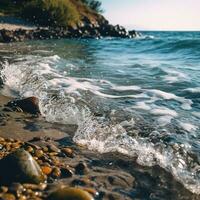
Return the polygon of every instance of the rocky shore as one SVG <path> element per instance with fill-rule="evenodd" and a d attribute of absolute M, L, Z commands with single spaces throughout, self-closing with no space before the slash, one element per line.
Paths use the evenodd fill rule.
<path fill-rule="evenodd" d="M 91 24 L 93 23 L 82 24 L 78 26 L 71 27 L 65 28 L 49 28 L 51 27 L 42 28 L 40 27 L 32 29 L 25 29 L 21 28 L 12 30 L 10 29 L 0 29 L 0 42 L 15 42 L 31 40 L 53 39 L 68 38 L 93 38 L 98 39 L 104 37 L 109 37 L 128 38 L 132 38 L 136 37 L 138 33 L 135 31 L 128 31 L 122 26 L 118 25 L 114 26 L 110 24 L 106 20 L 102 22 L 104 23 L 98 24 Z"/>
<path fill-rule="evenodd" d="M 35 200 L 47 199 L 60 200 L 90 200 L 94 199 L 99 200 L 116 200 L 163 199 L 197 200 L 200 196 L 193 195 L 188 191 L 168 173 L 158 166 L 150 167 L 144 167 L 140 166 L 136 163 L 135 158 L 130 158 L 119 154 L 111 153 L 102 155 L 96 152 L 91 152 L 82 146 L 78 146 L 73 143 L 72 139 L 75 128 L 70 126 L 71 133 L 65 125 L 47 123 L 39 114 L 37 98 L 33 97 L 22 99 L 13 100 L 0 96 L 0 190 L 0 199 L 5 200 L 24 200 L 28 199 Z M 54 128 L 54 134 L 51 133 Z"/>

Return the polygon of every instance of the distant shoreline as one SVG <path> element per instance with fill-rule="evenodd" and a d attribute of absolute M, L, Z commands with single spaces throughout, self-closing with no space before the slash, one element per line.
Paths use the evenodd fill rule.
<path fill-rule="evenodd" d="M 109 22 L 103 18 L 98 24 L 93 24 L 90 22 L 85 23 L 78 26 L 70 26 L 66 28 L 60 27 L 40 27 L 18 18 L 7 16 L 0 16 L 0 42 L 6 43 L 7 42 L 17 42 L 31 40 L 57 39 L 64 38 L 84 38 L 89 39 L 87 38 L 99 39 L 105 37 L 131 38 L 137 37 L 137 33 L 135 30 L 127 31 L 123 26 L 117 25 L 116 26 L 109 24 Z"/>

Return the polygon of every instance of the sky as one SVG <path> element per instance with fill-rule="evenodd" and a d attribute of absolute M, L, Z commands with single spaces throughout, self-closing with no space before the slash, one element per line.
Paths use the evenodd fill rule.
<path fill-rule="evenodd" d="M 146 30 L 195 30 L 200 31 L 200 0 L 101 0 L 104 11 L 104 16 L 113 24 L 119 24 L 124 26 L 129 29 Z"/>

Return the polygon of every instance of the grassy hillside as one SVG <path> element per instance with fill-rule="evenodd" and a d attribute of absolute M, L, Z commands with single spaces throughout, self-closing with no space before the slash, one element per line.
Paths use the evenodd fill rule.
<path fill-rule="evenodd" d="M 95 24 L 105 18 L 96 11 L 100 11 L 98 1 L 92 0 L 14 0 L 0 0 L 0 13 L 17 16 L 28 20 L 34 22 L 35 24 L 48 26 L 59 27 L 64 27 L 71 26 L 80 25 L 86 22 Z"/>

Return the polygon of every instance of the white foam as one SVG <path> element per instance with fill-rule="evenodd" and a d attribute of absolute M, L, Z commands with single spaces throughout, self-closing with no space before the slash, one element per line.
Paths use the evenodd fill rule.
<path fill-rule="evenodd" d="M 149 94 L 154 95 L 163 99 L 168 100 L 172 99 L 176 100 L 177 98 L 178 97 L 174 94 L 170 93 L 155 89 L 150 89 L 152 90 L 147 90 L 147 93 L 151 93 Z"/>
<path fill-rule="evenodd" d="M 157 121 L 160 127 L 161 126 L 166 126 L 166 125 L 171 123 L 171 120 L 175 117 L 173 117 L 170 115 L 163 115 L 165 116 L 158 117 Z"/>
<path fill-rule="evenodd" d="M 159 165 L 170 172 L 177 179 L 184 184 L 186 188 L 187 188 L 194 193 L 200 193 L 200 180 L 194 175 L 193 168 L 189 172 L 187 165 L 184 160 L 181 154 L 174 154 L 172 149 L 169 147 L 160 151 L 154 147 L 154 145 L 150 143 L 145 141 L 145 139 L 139 138 L 137 140 L 132 137 L 128 136 L 125 129 L 119 124 L 114 125 L 110 124 L 110 125 L 103 124 L 98 122 L 98 119 L 90 119 L 84 122 L 78 129 L 73 139 L 77 143 L 86 146 L 91 150 L 95 150 L 101 153 L 113 152 L 117 152 L 131 156 L 137 156 L 137 161 L 140 165 L 149 166 Z"/>
<path fill-rule="evenodd" d="M 192 113 L 195 117 L 200 118 L 200 112 L 193 111 Z"/>
<path fill-rule="evenodd" d="M 189 132 L 192 131 L 196 131 L 198 127 L 190 123 L 183 122 L 179 122 L 180 126 L 185 130 Z"/>
<path fill-rule="evenodd" d="M 152 109 L 150 112 L 151 114 L 156 115 L 166 115 L 174 117 L 177 117 L 178 116 L 177 112 L 168 108 L 164 107 L 159 107 Z"/>
<path fill-rule="evenodd" d="M 165 81 L 169 83 L 173 83 L 178 82 L 179 78 L 178 80 L 178 77 L 167 75 L 169 76 L 165 76 L 164 79 Z"/>
<path fill-rule="evenodd" d="M 189 80 L 188 76 L 182 72 L 170 69 L 165 69 L 164 71 L 169 74 L 164 76 L 164 80 L 169 83 L 174 83 L 184 81 Z"/>
<path fill-rule="evenodd" d="M 197 87 L 193 88 L 188 88 L 183 90 L 183 91 L 187 91 L 193 93 L 200 93 L 200 87 Z"/>
<path fill-rule="evenodd" d="M 137 109 L 149 111 L 147 110 L 151 110 L 151 106 L 150 106 L 145 102 L 136 102 L 136 105 L 132 106 L 132 108 Z"/>
<path fill-rule="evenodd" d="M 190 110 L 192 109 L 191 105 L 193 104 L 192 100 L 188 99 L 186 99 L 183 97 L 176 96 L 175 94 L 166 92 L 160 90 L 154 89 L 150 89 L 152 90 L 147 90 L 147 93 L 152 96 L 152 95 L 158 98 L 161 98 L 167 100 L 173 100 L 177 101 L 181 103 L 181 108 L 185 110 Z"/>
<path fill-rule="evenodd" d="M 113 85 L 112 89 L 118 91 L 137 91 L 141 90 L 141 87 L 137 86 L 119 86 Z"/>

